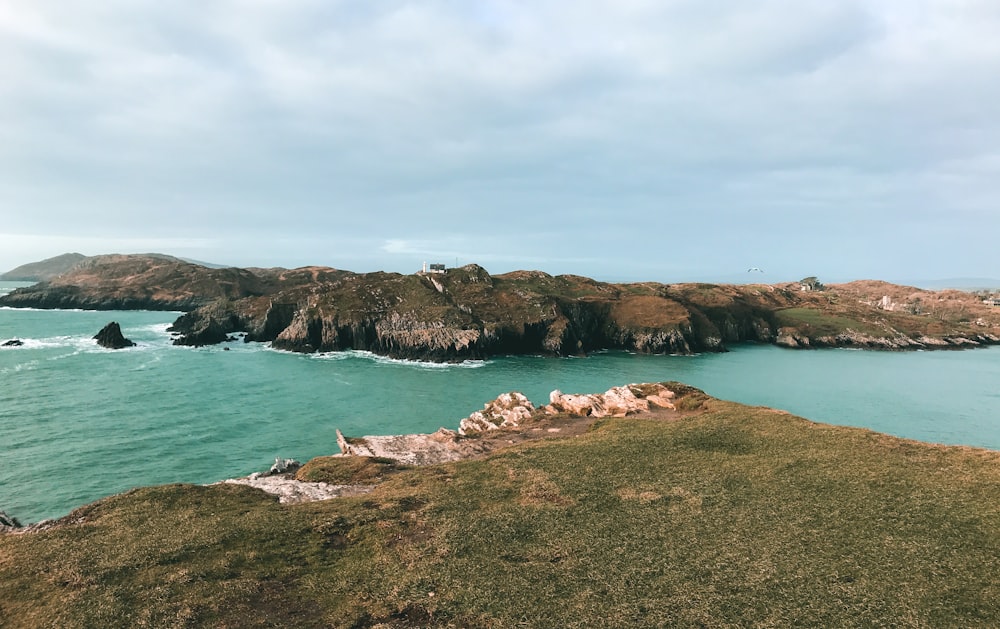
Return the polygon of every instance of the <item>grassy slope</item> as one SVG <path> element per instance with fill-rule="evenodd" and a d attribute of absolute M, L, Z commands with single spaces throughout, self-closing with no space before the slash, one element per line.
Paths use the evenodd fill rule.
<path fill-rule="evenodd" d="M 391 473 L 369 496 L 286 507 L 249 488 L 172 486 L 143 489 L 96 503 L 74 514 L 84 522 L 33 535 L 0 537 L 0 627 L 78 626 L 384 626 L 581 627 L 688 626 L 999 626 L 1000 610 L 1000 452 L 923 445 L 862 430 L 819 425 L 778 412 L 709 400 L 702 414 L 673 422 L 668 412 L 656 419 L 609 420 L 583 436 L 513 447 L 483 460 Z"/>

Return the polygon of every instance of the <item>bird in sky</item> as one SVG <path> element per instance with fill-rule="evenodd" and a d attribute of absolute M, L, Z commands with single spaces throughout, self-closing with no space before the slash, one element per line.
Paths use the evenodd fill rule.
<path fill-rule="evenodd" d="M 748 273 L 752 272 L 756 272 L 763 273 L 763 270 L 758 267 L 752 267 L 747 269 Z"/>

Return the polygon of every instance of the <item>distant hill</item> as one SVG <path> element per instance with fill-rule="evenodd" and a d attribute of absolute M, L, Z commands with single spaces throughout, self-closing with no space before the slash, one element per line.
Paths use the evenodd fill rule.
<path fill-rule="evenodd" d="M 0 280 L 7 281 L 47 281 L 68 271 L 78 263 L 88 257 L 78 253 L 68 253 L 20 266 L 1 275 Z"/>
<path fill-rule="evenodd" d="M 992 278 L 947 278 L 949 279 L 929 280 L 920 280 L 911 282 L 912 285 L 932 290 L 950 289 L 971 291 L 978 290 L 995 290 L 1000 288 L 1000 279 Z"/>
<path fill-rule="evenodd" d="M 80 262 L 89 258 L 79 253 L 67 253 L 61 255 L 36 262 L 25 264 L 0 275 L 0 281 L 29 281 L 38 282 L 50 280 L 57 276 L 68 272 Z M 181 261 L 211 269 L 218 269 L 229 268 L 228 265 L 224 265 L 183 258 L 157 253 L 150 253 L 146 254 L 134 254 L 146 257 L 168 261 Z"/>

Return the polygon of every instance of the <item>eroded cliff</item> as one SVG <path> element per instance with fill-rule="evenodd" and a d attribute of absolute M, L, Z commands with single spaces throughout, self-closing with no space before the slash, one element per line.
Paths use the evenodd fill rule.
<path fill-rule="evenodd" d="M 798 284 L 760 285 L 666 284 L 652 283 L 612 284 L 572 275 L 553 276 L 537 271 L 519 271 L 494 276 L 475 264 L 434 274 L 355 273 L 322 267 L 287 269 L 211 269 L 165 256 L 114 256 L 89 257 L 68 273 L 0 298 L 0 305 L 19 307 L 111 309 L 166 309 L 187 311 L 172 326 L 178 344 L 205 345 L 219 343 L 242 331 L 247 341 L 270 342 L 276 348 L 298 352 L 365 350 L 392 357 L 436 361 L 466 360 L 506 354 L 580 355 L 606 349 L 679 354 L 724 351 L 729 344 L 747 341 L 770 343 L 792 348 L 845 347 L 888 349 L 959 348 L 1000 343 L 1000 310 L 984 304 L 972 294 L 955 291 L 935 292 L 877 282 L 854 282 L 805 292 Z"/>

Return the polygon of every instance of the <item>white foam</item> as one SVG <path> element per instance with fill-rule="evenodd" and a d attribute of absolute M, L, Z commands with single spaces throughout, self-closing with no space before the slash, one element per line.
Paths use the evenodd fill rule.
<path fill-rule="evenodd" d="M 346 358 L 359 358 L 373 361 L 378 364 L 384 364 L 401 365 L 415 367 L 423 369 L 443 369 L 462 368 L 471 369 L 484 367 L 490 361 L 480 360 L 466 360 L 461 362 L 447 363 L 432 362 L 393 358 L 376 354 L 372 352 L 363 350 L 345 350 L 341 352 L 335 352 L 327 354 L 317 354 L 313 356 L 318 358 L 332 354 L 344 354 Z"/>
<path fill-rule="evenodd" d="M 8 367 L 0 369 L 0 375 L 5 375 L 11 373 L 17 373 L 23 371 L 31 371 L 36 369 L 38 365 L 39 360 L 33 360 L 25 363 L 21 363 Z"/>

